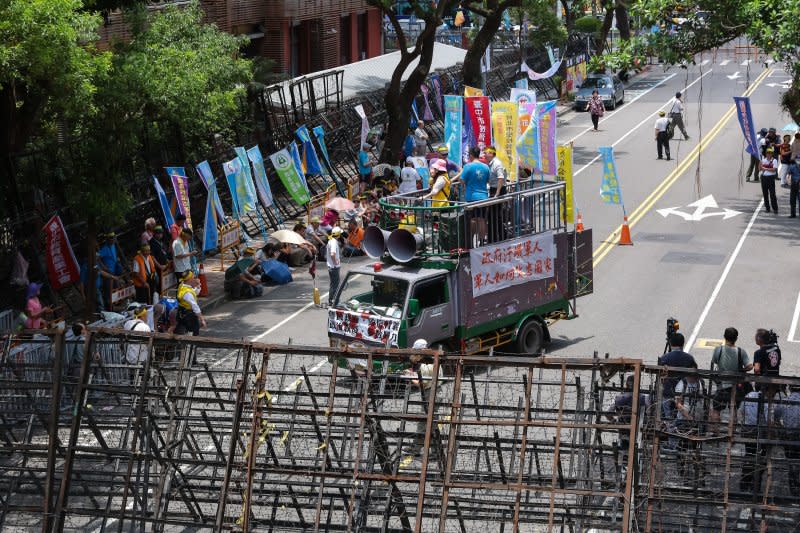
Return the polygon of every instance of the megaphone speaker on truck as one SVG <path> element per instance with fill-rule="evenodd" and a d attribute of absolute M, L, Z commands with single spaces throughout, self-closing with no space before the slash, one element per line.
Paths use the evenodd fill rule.
<path fill-rule="evenodd" d="M 398 229 L 391 232 L 387 241 L 387 249 L 390 256 L 396 261 L 400 263 L 405 263 L 414 258 L 417 252 L 423 249 L 424 245 L 424 236 L 418 232 L 413 233 L 405 229 Z"/>
<path fill-rule="evenodd" d="M 390 234 L 390 232 L 382 229 L 378 226 L 372 225 L 365 229 L 362 245 L 363 249 L 367 256 L 377 259 L 381 258 L 386 250 L 387 244 Z"/>

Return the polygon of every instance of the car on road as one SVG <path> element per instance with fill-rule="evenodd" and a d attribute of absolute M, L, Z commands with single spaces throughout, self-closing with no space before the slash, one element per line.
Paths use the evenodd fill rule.
<path fill-rule="evenodd" d="M 592 94 L 593 90 L 597 90 L 602 98 L 607 109 L 615 109 L 616 106 L 624 102 L 624 87 L 622 82 L 618 76 L 599 73 L 590 73 L 579 88 L 575 98 L 575 109 L 583 111 L 588 109 L 588 102 Z"/>

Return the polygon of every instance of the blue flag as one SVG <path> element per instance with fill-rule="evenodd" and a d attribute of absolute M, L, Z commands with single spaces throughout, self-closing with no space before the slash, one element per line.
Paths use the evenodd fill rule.
<path fill-rule="evenodd" d="M 747 144 L 746 150 L 751 156 L 759 157 L 760 151 L 757 140 L 755 129 L 753 122 L 749 97 L 733 97 L 736 107 L 738 120 Z"/>
<path fill-rule="evenodd" d="M 205 216 L 203 240 L 202 252 L 206 252 L 217 248 L 218 236 L 218 220 L 215 205 L 219 200 L 215 186 L 208 189 L 208 194 L 207 203 L 205 211 Z"/>
<path fill-rule="evenodd" d="M 170 204 L 165 192 L 161 186 L 156 176 L 152 176 L 156 193 L 164 215 L 167 229 L 172 226 L 175 222 L 174 218 L 170 209 Z"/>
<path fill-rule="evenodd" d="M 248 200 L 254 207 L 257 207 L 257 197 L 249 162 L 246 150 L 242 147 L 235 147 L 234 150 L 241 163 L 241 169 L 242 173 L 239 178 L 244 185 L 247 193 Z"/>
<path fill-rule="evenodd" d="M 615 162 L 613 152 L 613 147 L 599 147 L 598 149 L 602 159 L 603 169 L 603 175 L 600 193 L 601 197 L 606 204 L 621 204 L 622 200 L 621 191 Z"/>
<path fill-rule="evenodd" d="M 312 129 L 315 136 L 324 160 L 325 164 L 327 168 L 327 173 L 330 174 L 330 170 L 331 166 L 330 159 L 327 148 L 324 138 L 324 130 L 322 126 L 317 126 Z"/>
<path fill-rule="evenodd" d="M 302 157 L 305 167 L 306 173 L 311 174 L 323 174 L 324 172 L 323 168 L 320 162 L 314 146 L 311 140 L 309 132 L 306 126 L 302 125 L 295 131 L 302 144 Z"/>
<path fill-rule="evenodd" d="M 258 146 L 258 144 L 247 150 L 247 155 L 251 163 L 252 163 L 256 186 L 259 198 L 262 204 L 265 208 L 273 205 L 273 198 L 267 177 L 266 171 L 264 166 L 263 157 Z"/>
<path fill-rule="evenodd" d="M 225 216 L 219 196 L 216 189 L 215 179 L 211 170 L 211 168 L 207 160 L 204 160 L 195 167 L 198 174 L 209 193 L 213 187 L 214 191 L 214 203 L 217 214 L 218 220 L 225 221 Z"/>
<path fill-rule="evenodd" d="M 461 96 L 447 95 L 444 98 L 445 115 L 444 120 L 444 140 L 448 146 L 449 154 L 449 158 L 460 165 L 463 165 L 462 156 L 462 138 L 463 116 L 463 99 Z"/>
<path fill-rule="evenodd" d="M 308 187 L 306 179 L 305 173 L 299 153 L 296 142 L 292 141 L 288 147 L 289 152 L 291 155 L 296 169 L 301 178 L 307 192 L 308 192 Z"/>

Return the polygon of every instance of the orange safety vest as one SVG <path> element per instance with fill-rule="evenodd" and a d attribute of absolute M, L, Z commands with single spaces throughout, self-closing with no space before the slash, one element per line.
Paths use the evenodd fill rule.
<path fill-rule="evenodd" d="M 155 278 L 156 267 L 152 256 L 147 256 L 147 261 L 149 264 L 149 275 L 147 267 L 145 263 L 145 257 L 138 253 L 134 258 L 134 261 L 138 264 L 139 270 L 139 274 L 147 281 Z M 136 275 L 132 276 L 135 287 L 144 287 L 144 282 L 140 281 Z"/>

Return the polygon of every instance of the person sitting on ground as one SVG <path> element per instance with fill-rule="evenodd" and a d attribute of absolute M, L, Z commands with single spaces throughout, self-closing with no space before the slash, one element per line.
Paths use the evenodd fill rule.
<path fill-rule="evenodd" d="M 364 232 L 363 228 L 359 227 L 355 220 L 350 220 L 348 223 L 348 234 L 346 243 L 344 247 L 343 254 L 344 257 L 352 257 L 365 255 L 361 247 L 364 236 Z"/>
<path fill-rule="evenodd" d="M 316 255 L 318 250 L 312 243 L 307 241 L 297 246 L 305 252 L 302 256 L 302 264 L 306 264 L 312 260 Z M 306 225 L 299 219 L 295 225 L 294 224 L 293 231 L 295 232 L 305 240 L 306 229 Z"/>
<path fill-rule="evenodd" d="M 255 251 L 253 248 L 247 247 L 244 252 L 243 257 L 238 260 L 230 267 L 225 272 L 225 291 L 234 299 L 259 297 L 264 292 L 259 279 L 255 276 L 260 274 L 261 263 L 256 262 L 254 257 Z"/>
<path fill-rule="evenodd" d="M 317 215 L 310 218 L 310 226 L 305 229 L 304 238 L 312 244 L 318 249 L 323 249 L 327 243 L 327 233 L 321 228 L 320 219 Z"/>

